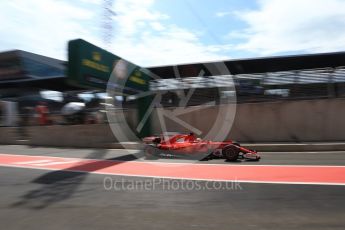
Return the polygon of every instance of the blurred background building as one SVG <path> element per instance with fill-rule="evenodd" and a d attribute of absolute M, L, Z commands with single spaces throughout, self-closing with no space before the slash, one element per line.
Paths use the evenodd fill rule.
<path fill-rule="evenodd" d="M 181 106 L 182 94 L 187 95 L 193 87 L 193 92 L 186 105 L 203 107 L 204 103 L 213 102 L 217 105 L 234 102 L 238 104 L 234 124 L 228 137 L 240 141 L 252 142 L 269 141 L 337 141 L 344 140 L 342 115 L 345 91 L 345 52 L 248 59 L 205 63 L 194 63 L 171 66 L 159 66 L 146 68 L 160 78 L 150 81 L 150 91 L 163 93 L 160 105 L 167 108 Z M 116 141 L 108 125 L 105 107 L 107 95 L 104 90 L 85 89 L 70 85 L 67 80 L 67 62 L 19 50 L 0 53 L 0 126 L 6 126 L 10 129 L 3 128 L 0 139 L 2 143 L 14 143 L 18 144 L 18 140 L 31 140 L 30 144 L 43 145 L 84 146 L 93 147 Z M 113 97 L 115 107 L 119 103 L 126 115 L 127 122 L 134 130 L 137 125 L 135 96 L 124 96 Z M 198 116 L 194 113 L 186 117 L 195 125 L 201 125 L 205 130 L 209 128 L 208 119 L 216 116 L 216 111 L 210 110 L 208 116 Z M 211 73 L 207 66 L 217 64 L 226 66 L 227 71 L 223 72 Z M 73 124 L 98 124 L 102 126 L 81 126 L 77 129 L 66 127 Z M 153 122 L 153 132 L 159 133 L 161 129 Z M 168 122 L 168 129 L 177 129 L 176 125 Z M 51 127 L 43 130 L 42 125 Z M 185 131 L 182 126 L 178 131 Z M 226 97 L 231 100 L 221 100 Z M 21 128 L 30 126 L 30 129 Z"/>
<path fill-rule="evenodd" d="M 186 90 L 194 86 L 195 90 L 188 102 L 187 106 L 200 105 L 216 99 L 232 95 L 236 93 L 237 103 L 258 103 L 266 101 L 312 99 L 344 97 L 345 93 L 345 52 L 329 53 L 248 59 L 238 60 L 227 60 L 219 62 L 185 64 L 174 66 L 168 66 L 146 67 L 162 79 L 151 81 L 151 90 L 166 90 L 161 103 L 165 106 L 178 106 L 180 98 L 178 91 Z M 67 63 L 63 61 L 20 50 L 15 50 L 0 53 L 0 75 L 1 125 L 5 126 L 20 125 L 18 119 L 13 119 L 13 115 L 24 116 L 33 116 L 35 106 L 42 102 L 46 103 L 52 116 L 61 113 L 62 107 L 69 103 L 85 103 L 85 110 L 92 111 L 101 109 L 100 105 L 105 96 L 105 92 L 92 90 L 87 90 L 70 85 L 66 81 L 66 69 Z M 211 64 L 224 64 L 229 72 L 225 75 L 213 75 L 206 66 Z M 232 79 L 236 88 L 236 92 L 221 91 L 222 86 L 226 86 Z M 130 98 L 123 102 L 125 107 L 133 106 Z M 64 123 L 61 119 L 53 119 L 52 123 Z M 34 124 L 31 122 L 23 122 L 27 124 Z M 203 76 L 199 76 L 202 71 Z"/>

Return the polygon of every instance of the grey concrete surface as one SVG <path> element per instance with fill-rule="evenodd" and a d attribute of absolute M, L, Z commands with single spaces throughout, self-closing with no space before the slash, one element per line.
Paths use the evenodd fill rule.
<path fill-rule="evenodd" d="M 66 125 L 40 126 L 36 126 L 28 127 L 29 139 L 29 145 L 48 146 L 73 147 L 87 147 L 91 148 L 98 147 L 106 147 L 107 143 L 113 143 L 118 141 L 113 134 L 108 124 L 93 124 L 89 125 Z"/>
<path fill-rule="evenodd" d="M 323 142 L 332 141 L 341 141 L 345 140 L 345 134 L 343 131 L 345 127 L 345 122 L 343 118 L 345 111 L 345 99 L 319 99 L 317 100 L 283 101 L 273 102 L 241 104 L 237 106 L 236 117 L 229 137 L 236 140 L 244 142 L 298 142 L 319 141 Z"/>
<path fill-rule="evenodd" d="M 6 145 L 17 144 L 18 144 L 18 139 L 20 139 L 19 135 L 18 134 L 18 128 L 16 127 L 0 127 L 0 144 Z"/>

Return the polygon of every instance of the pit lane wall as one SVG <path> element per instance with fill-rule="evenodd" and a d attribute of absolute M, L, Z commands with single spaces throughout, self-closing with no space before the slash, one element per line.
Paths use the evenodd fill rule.
<path fill-rule="evenodd" d="M 18 128 L 14 127 L 0 127 L 0 144 L 9 145 L 13 145 L 18 143 L 18 139 L 20 139 L 18 133 Z"/>
<path fill-rule="evenodd" d="M 237 112 L 233 128 L 230 133 L 229 137 L 233 139 L 245 142 L 307 142 L 330 141 L 345 141 L 345 99 L 319 99 L 317 100 L 285 101 L 277 102 L 258 103 L 248 104 L 242 104 L 237 107 Z"/>
<path fill-rule="evenodd" d="M 34 146 L 72 147 L 79 148 L 114 148 L 114 143 L 118 142 L 111 129 L 108 124 L 87 124 L 82 125 L 59 125 L 37 126 L 13 127 L 0 127 L 0 144 L 5 145 L 22 144 Z M 125 111 L 126 122 L 133 127 L 136 120 L 136 111 Z"/>
<path fill-rule="evenodd" d="M 30 127 L 29 129 L 30 137 L 29 144 L 35 146 L 43 146 L 66 147 L 74 147 L 81 148 L 85 147 L 94 148 L 104 148 L 109 143 L 116 142 L 116 140 L 107 124 L 94 124 L 90 125 L 58 125 L 42 127 L 38 126 Z"/>
<path fill-rule="evenodd" d="M 248 143 L 269 142 L 294 142 L 345 141 L 345 99 L 316 99 L 314 100 L 284 101 L 238 104 L 236 108 L 236 115 L 230 132 L 227 138 Z M 221 107 L 231 107 L 234 105 L 222 105 L 211 107 L 189 113 L 183 115 L 183 120 L 190 122 L 192 126 L 199 127 L 203 131 L 208 130 L 216 119 L 219 109 L 227 109 Z M 189 132 L 185 128 L 178 126 L 167 118 L 167 130 L 175 130 L 185 132 Z M 159 124 L 155 123 L 153 128 L 156 133 L 160 132 Z M 157 112 L 154 119 L 158 121 Z"/>
<path fill-rule="evenodd" d="M 245 142 L 303 142 L 334 141 L 345 141 L 345 99 L 324 99 L 322 100 L 284 101 L 280 102 L 255 103 L 251 104 L 242 104 L 237 107 L 237 112 L 234 124 L 229 136 L 230 138 Z"/>
<path fill-rule="evenodd" d="M 113 133 L 111 128 L 109 124 L 85 124 L 81 125 L 61 125 L 43 126 L 38 126 L 28 127 L 29 138 L 28 145 L 41 146 L 71 147 L 84 148 L 82 147 L 93 148 L 114 148 L 114 144 L 119 142 Z M 122 123 L 126 123 L 133 127 L 137 119 L 135 110 L 127 110 L 123 112 L 126 121 L 121 120 L 117 118 L 117 122 Z M 121 130 L 123 134 L 126 135 L 125 131 Z M 113 112 L 116 114 L 117 112 Z"/>
<path fill-rule="evenodd" d="M 286 101 L 243 104 L 236 105 L 236 114 L 233 125 L 227 138 L 246 143 L 299 142 L 345 142 L 345 99 L 319 99 L 317 100 Z M 108 124 L 92 124 L 88 125 L 62 125 L 46 126 L 42 127 L 38 126 L 28 127 L 25 131 L 28 136 L 28 141 L 24 142 L 18 142 L 21 138 L 20 130 L 16 127 L 0 127 L 0 144 L 24 144 L 43 146 L 82 147 L 107 148 L 118 141 L 113 134 Z M 233 109 L 233 105 L 222 105 L 211 107 L 198 109 L 180 116 L 183 120 L 205 132 L 211 128 L 219 113 L 219 109 Z M 165 118 L 167 130 L 171 131 L 190 132 L 186 128 L 179 126 L 169 118 Z M 153 133 L 160 133 L 161 131 L 156 109 L 153 115 Z M 126 111 L 126 114 L 132 127 L 136 127 L 135 120 L 136 111 Z M 219 123 L 215 130 L 222 128 L 227 123 Z M 227 119 L 223 113 L 222 119 Z"/>

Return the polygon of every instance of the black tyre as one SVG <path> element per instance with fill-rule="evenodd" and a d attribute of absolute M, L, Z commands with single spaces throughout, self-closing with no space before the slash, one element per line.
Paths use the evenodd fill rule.
<path fill-rule="evenodd" d="M 239 151 L 238 147 L 237 147 L 233 145 L 228 145 L 230 146 L 226 146 L 223 150 L 222 153 L 225 159 L 229 161 L 236 161 L 238 159 L 239 155 Z"/>
<path fill-rule="evenodd" d="M 145 151 L 145 159 L 150 160 L 154 160 L 158 159 L 158 156 L 156 155 L 157 153 L 157 148 L 149 145 L 150 146 L 146 146 Z"/>
<path fill-rule="evenodd" d="M 145 160 L 156 160 L 159 158 L 154 155 L 149 154 L 145 154 Z"/>

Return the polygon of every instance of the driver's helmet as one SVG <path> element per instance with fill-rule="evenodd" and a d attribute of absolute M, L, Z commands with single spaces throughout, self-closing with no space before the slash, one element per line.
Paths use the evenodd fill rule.
<path fill-rule="evenodd" d="M 184 139 L 189 142 L 193 142 L 197 140 L 197 139 L 194 133 L 190 133 L 189 135 L 186 135 L 188 136 Z"/>

